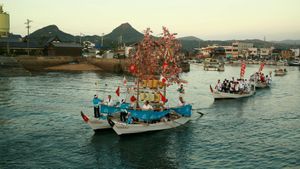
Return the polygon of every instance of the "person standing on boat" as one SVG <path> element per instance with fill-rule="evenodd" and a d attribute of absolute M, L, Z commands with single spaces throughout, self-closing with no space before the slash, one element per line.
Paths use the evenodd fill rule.
<path fill-rule="evenodd" d="M 108 97 L 105 101 L 104 103 L 109 106 L 113 106 L 113 101 L 110 94 L 109 96 L 108 94 Z"/>
<path fill-rule="evenodd" d="M 142 107 L 142 110 L 153 110 L 153 108 L 149 103 L 149 101 L 145 101 L 145 103 Z"/>
<path fill-rule="evenodd" d="M 179 96 L 181 97 L 179 97 L 178 106 L 181 107 L 185 105 L 185 100 L 184 102 L 183 97 Z"/>
<path fill-rule="evenodd" d="M 133 123 L 133 119 L 130 113 L 128 113 L 127 118 L 127 124 L 132 124 Z"/>
<path fill-rule="evenodd" d="M 266 80 L 267 84 L 271 84 L 271 76 L 266 75 Z"/>
<path fill-rule="evenodd" d="M 120 115 L 120 120 L 123 122 L 127 121 L 126 120 L 127 113 L 126 108 L 127 108 L 125 103 L 125 99 L 122 99 L 120 103 L 120 106 L 119 106 L 121 110 Z"/>
<path fill-rule="evenodd" d="M 94 110 L 94 116 L 95 118 L 99 118 L 100 117 L 100 113 L 99 108 L 101 102 L 102 102 L 98 97 L 97 95 L 94 95 L 93 101 L 91 102 L 93 102 Z"/>
<path fill-rule="evenodd" d="M 222 82 L 221 84 L 220 79 L 218 79 L 218 81 L 215 87 L 215 89 L 217 89 L 220 93 L 222 90 Z"/>
<path fill-rule="evenodd" d="M 183 84 L 181 84 L 179 88 L 176 90 L 179 92 L 179 96 L 183 97 L 183 96 L 185 93 L 185 91 L 183 87 Z"/>

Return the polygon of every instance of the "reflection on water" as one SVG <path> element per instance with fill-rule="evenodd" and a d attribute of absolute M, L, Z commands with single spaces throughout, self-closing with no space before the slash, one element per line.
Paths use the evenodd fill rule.
<path fill-rule="evenodd" d="M 299 112 L 300 94 L 299 82 L 300 74 L 297 67 L 288 67 L 288 74 L 283 77 L 273 77 L 272 89 L 260 90 L 252 97 L 235 100 L 222 100 L 214 101 L 209 90 L 209 84 L 214 85 L 218 79 L 238 77 L 240 68 L 227 66 L 225 72 L 203 71 L 203 66 L 195 64 L 191 66 L 191 72 L 182 74 L 183 79 L 188 80 L 188 84 L 185 84 L 186 92 L 185 100 L 193 105 L 195 112 L 200 111 L 205 114 L 202 118 L 192 121 L 186 125 L 171 130 L 119 137 L 111 129 L 96 134 L 83 122 L 80 116 L 81 109 L 89 115 L 93 114 L 91 100 L 96 92 L 102 98 L 113 93 L 113 99 L 119 100 L 114 94 L 117 86 L 122 86 L 123 77 L 111 74 L 82 73 L 78 74 L 68 73 L 54 73 L 38 74 L 28 77 L 22 77 L 0 78 L 0 168 L 285 168 L 300 167 L 300 116 Z M 177 104 L 177 86 L 173 86 L 168 89 L 168 97 L 172 106 Z M 258 69 L 258 65 L 249 65 L 246 71 L 246 77 Z M 265 73 L 275 68 L 266 66 Z M 122 98 L 126 93 L 123 87 L 121 91 Z M 133 80 L 128 76 L 128 81 Z"/>

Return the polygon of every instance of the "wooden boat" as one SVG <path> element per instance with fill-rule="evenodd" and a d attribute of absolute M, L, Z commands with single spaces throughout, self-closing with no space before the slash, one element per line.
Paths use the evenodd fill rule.
<path fill-rule="evenodd" d="M 111 127 L 107 120 L 107 115 L 103 115 L 99 118 L 93 118 L 95 117 L 91 118 L 87 116 L 89 115 L 84 114 L 81 110 L 81 115 L 85 123 L 86 122 L 94 131 L 99 130 L 106 129 L 110 129 Z"/>
<path fill-rule="evenodd" d="M 251 90 L 249 92 L 239 93 L 231 93 L 221 92 L 217 90 L 213 89 L 212 89 L 211 85 L 210 88 L 211 92 L 215 100 L 220 99 L 237 99 L 247 97 L 249 97 L 255 94 L 256 90 L 255 92 L 255 86 L 253 85 L 251 85 Z"/>
<path fill-rule="evenodd" d="M 279 68 L 281 69 L 277 69 L 273 72 L 275 72 L 275 76 L 283 76 L 287 74 L 287 70 L 285 69 Z"/>
<path fill-rule="evenodd" d="M 288 61 L 288 65 L 291 66 L 300 66 L 300 59 L 299 58 L 295 58 L 295 59 Z"/>
<path fill-rule="evenodd" d="M 255 86 L 257 88 L 269 88 L 271 85 L 271 83 L 264 82 L 258 81 L 256 81 Z"/>
<path fill-rule="evenodd" d="M 108 119 L 109 123 L 113 125 L 113 130 L 119 135 L 138 133 L 169 129 L 180 126 L 186 123 L 191 119 L 192 111 L 192 105 L 187 105 L 180 107 L 176 107 L 160 110 L 162 107 L 159 102 L 166 102 L 166 88 L 170 85 L 179 83 L 180 81 L 179 75 L 182 71 L 182 66 L 179 61 L 183 59 L 179 52 L 179 42 L 176 41 L 175 34 L 170 33 L 166 28 L 163 28 L 163 37 L 155 38 L 149 34 L 152 32 L 148 28 L 145 32 L 144 38 L 137 46 L 137 52 L 131 58 L 129 72 L 136 77 L 136 87 L 133 96 L 136 96 L 136 109 L 126 109 L 127 114 L 128 113 L 126 122 L 121 121 L 116 115 Z M 155 110 L 141 110 L 139 105 L 144 101 L 148 103 L 146 104 L 153 106 Z M 148 60 L 152 60 L 148 65 L 144 62 Z"/>
<path fill-rule="evenodd" d="M 208 71 L 212 70 L 217 71 L 223 71 L 225 70 L 224 65 L 225 64 L 216 59 L 210 58 L 206 58 L 204 62 L 204 70 Z"/>
<path fill-rule="evenodd" d="M 250 81 L 254 81 L 255 83 L 255 87 L 258 88 L 269 88 L 271 85 L 271 81 L 272 71 L 269 72 L 269 79 L 266 79 L 263 81 L 260 80 L 260 76 L 263 75 L 262 71 L 264 67 L 264 63 L 263 61 L 260 65 L 259 71 L 255 73 L 250 76 Z"/>
<path fill-rule="evenodd" d="M 107 118 L 112 115 L 118 116 L 119 118 L 119 113 L 124 107 L 110 106 L 102 104 L 101 104 L 100 108 L 100 112 L 101 114 L 100 118 L 89 117 L 89 116 L 85 114 L 81 111 L 81 116 L 84 122 L 85 122 L 94 130 L 98 130 L 107 129 L 111 128 L 111 126 L 108 122 Z M 129 104 L 127 103 L 124 104 L 126 109 L 127 108 L 129 107 Z"/>
<path fill-rule="evenodd" d="M 129 124 L 125 122 L 121 122 L 118 118 L 114 117 L 110 119 L 113 129 L 118 135 L 132 134 L 137 133 L 141 133 L 145 132 L 162 130 L 174 128 L 186 124 L 191 118 L 192 110 L 192 106 L 190 105 L 186 105 L 182 107 L 173 108 L 159 112 L 151 110 L 145 110 L 147 111 L 139 110 L 128 110 L 129 114 L 130 112 L 133 117 L 135 117 L 142 121 L 140 122 L 134 122 L 131 124 Z M 168 118 L 164 117 L 168 114 Z"/>

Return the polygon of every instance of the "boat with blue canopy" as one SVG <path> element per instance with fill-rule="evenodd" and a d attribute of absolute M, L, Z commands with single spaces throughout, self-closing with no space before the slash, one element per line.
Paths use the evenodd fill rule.
<path fill-rule="evenodd" d="M 183 125 L 191 120 L 192 112 L 192 106 L 189 104 L 184 104 L 178 107 L 165 107 L 167 87 L 173 84 L 179 84 L 181 80 L 179 77 L 181 70 L 180 66 L 177 62 L 180 60 L 179 49 L 179 44 L 174 35 L 176 34 L 172 34 L 164 27 L 162 37 L 158 38 L 153 38 L 150 34 L 151 32 L 149 28 L 145 32 L 144 39 L 137 46 L 136 52 L 132 56 L 129 68 L 129 72 L 136 77 L 136 85 L 133 96 L 136 104 L 134 108 L 122 109 L 127 113 L 126 120 L 122 121 L 116 114 L 108 118 L 109 124 L 111 124 L 115 132 L 119 135 L 138 133 L 169 129 Z M 142 107 L 139 105 L 145 103 Z"/>

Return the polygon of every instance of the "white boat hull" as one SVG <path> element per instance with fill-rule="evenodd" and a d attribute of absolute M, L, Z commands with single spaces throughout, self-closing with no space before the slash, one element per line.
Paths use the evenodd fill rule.
<path fill-rule="evenodd" d="M 248 93 L 241 94 L 227 93 L 215 91 L 213 91 L 212 94 L 215 100 L 216 99 L 236 99 L 245 97 L 249 97 L 255 94 L 255 91 L 251 91 Z"/>
<path fill-rule="evenodd" d="M 286 75 L 286 72 L 275 72 L 275 76 L 282 76 Z"/>
<path fill-rule="evenodd" d="M 83 119 L 85 122 L 86 123 L 94 130 L 96 131 L 97 130 L 107 129 L 111 128 L 111 125 L 109 124 L 107 118 L 106 120 L 106 115 L 104 119 L 103 117 L 101 118 L 90 118 L 86 115 L 81 112 L 81 115 Z"/>
<path fill-rule="evenodd" d="M 275 72 L 275 76 L 282 76 L 286 75 L 287 72 L 281 69 L 273 71 Z"/>
<path fill-rule="evenodd" d="M 180 117 L 179 119 L 163 122 L 159 122 L 151 124 L 144 123 L 136 124 L 129 124 L 113 120 L 112 120 L 114 124 L 113 129 L 118 135 L 132 134 L 135 133 L 141 133 L 145 132 L 162 130 L 174 128 L 185 124 L 186 123 L 192 118 L 189 117 Z"/>
<path fill-rule="evenodd" d="M 95 119 L 91 119 L 86 123 L 94 130 L 98 130 L 107 129 L 111 128 L 111 127 L 107 120 L 99 119 L 93 118 Z"/>
<path fill-rule="evenodd" d="M 256 88 L 266 88 L 270 87 L 270 84 L 266 83 L 267 82 L 262 82 L 258 81 L 257 83 L 256 81 Z"/>

